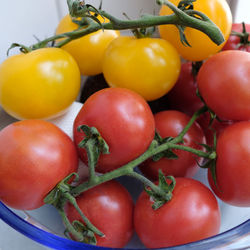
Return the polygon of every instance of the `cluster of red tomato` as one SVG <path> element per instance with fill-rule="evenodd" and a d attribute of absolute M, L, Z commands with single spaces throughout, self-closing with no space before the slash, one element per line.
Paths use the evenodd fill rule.
<path fill-rule="evenodd" d="M 0 66 L 0 103 L 5 110 L 16 118 L 27 119 L 12 124 L 0 131 L 0 200 L 13 208 L 29 210 L 37 208 L 44 204 L 43 200 L 56 184 L 78 168 L 78 155 L 87 164 L 87 155 L 84 149 L 76 147 L 85 135 L 76 129 L 83 124 L 96 127 L 109 146 L 110 153 L 100 156 L 96 170 L 101 173 L 106 173 L 116 169 L 133 160 L 145 152 L 154 138 L 156 129 L 162 137 L 176 137 L 188 123 L 191 114 L 204 104 L 195 94 L 197 86 L 201 95 L 205 102 L 223 122 L 216 121 L 212 126 L 219 136 L 216 148 L 216 185 L 208 170 L 208 178 L 212 189 L 219 198 L 230 204 L 238 206 L 250 206 L 250 152 L 248 144 L 250 137 L 250 84 L 250 54 L 243 50 L 249 50 L 249 44 L 227 51 L 219 52 L 225 44 L 217 46 L 205 35 L 199 31 L 189 28 L 185 29 L 186 38 L 193 47 L 187 47 L 180 43 L 178 29 L 171 25 L 160 26 L 160 36 L 165 39 L 124 37 L 116 31 L 99 31 L 68 43 L 62 48 L 45 48 L 11 57 Z M 202 161 L 189 152 L 178 150 L 174 150 L 179 159 L 169 159 L 163 158 L 156 162 L 150 159 L 139 166 L 142 173 L 153 181 L 157 181 L 159 168 L 166 175 L 176 176 L 176 183 L 171 200 L 157 210 L 152 210 L 152 200 L 146 192 L 142 193 L 134 206 L 129 193 L 123 186 L 114 180 L 101 184 L 76 197 L 79 206 L 92 223 L 105 234 L 105 238 L 97 236 L 97 245 L 112 247 L 124 247 L 130 239 L 134 228 L 145 246 L 151 248 L 172 246 L 198 240 L 217 234 L 220 226 L 220 213 L 216 198 L 210 190 L 201 183 L 192 179 Z M 39 119 L 61 114 L 76 99 L 80 86 L 80 72 L 84 75 L 94 75 L 102 72 L 109 86 L 114 87 L 98 91 L 89 97 L 75 119 L 73 128 L 74 134 L 74 142 L 63 132 L 53 124 Z M 231 31 L 231 13 L 225 0 L 205 0 L 194 2 L 194 8 L 208 15 L 219 27 L 227 40 Z M 202 150 L 207 139 L 209 145 L 213 145 L 207 117 L 201 117 L 188 131 L 183 138 L 183 145 Z M 158 99 L 166 94 L 169 109 L 153 114 L 147 102 Z M 67 15 L 58 26 L 57 33 L 70 31 L 78 27 Z M 180 55 L 187 60 L 192 61 L 206 60 L 200 68 L 197 76 L 193 76 L 190 62 L 181 64 Z M 81 220 L 79 215 L 72 205 L 67 205 L 67 213 L 70 221 Z M 163 5 L 160 15 L 169 15 L 171 11 Z M 228 40 L 227 47 L 237 42 L 232 35 Z M 176 6 L 179 1 L 171 0 Z"/>

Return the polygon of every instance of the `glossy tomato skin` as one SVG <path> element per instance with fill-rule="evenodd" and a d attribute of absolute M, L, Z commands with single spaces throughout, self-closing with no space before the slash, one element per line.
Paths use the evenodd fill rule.
<path fill-rule="evenodd" d="M 160 36 L 168 41 L 173 44 L 183 58 L 187 60 L 194 61 L 201 61 L 206 59 L 210 56 L 220 51 L 223 46 L 224 46 L 225 42 L 220 45 L 219 46 L 212 42 L 209 37 L 200 31 L 187 27 L 184 32 L 189 43 L 191 47 L 183 45 L 180 40 L 179 31 L 175 25 L 161 25 L 159 28 Z M 220 29 L 226 41 L 230 35 L 232 24 L 232 16 L 229 5 L 226 0 L 200 0 L 193 3 L 194 9 L 203 13 L 209 17 Z M 167 6 L 163 5 L 160 11 L 160 15 L 169 15 L 173 13 Z M 176 6 L 178 6 L 179 0 L 169 0 Z"/>
<path fill-rule="evenodd" d="M 120 248 L 124 247 L 130 239 L 133 233 L 133 211 L 134 207 L 132 199 L 129 193 L 122 185 L 117 182 L 113 180 L 102 184 L 95 187 L 86 191 L 76 198 L 78 205 L 85 215 L 101 232 L 105 234 L 105 237 L 96 236 L 97 240 L 97 246 Z M 79 213 L 75 209 L 71 204 L 67 204 L 66 211 L 68 217 L 71 222 L 75 220 L 81 221 Z"/>
<path fill-rule="evenodd" d="M 78 161 L 77 151 L 73 142 L 64 132 L 54 125 L 48 122 L 40 120 L 25 120 L 10 124 L 0 131 L 0 183 L 0 200 L 9 206 L 16 209 L 29 210 L 39 208 L 44 204 L 43 200 L 48 193 L 54 188 L 56 184 L 71 173 L 77 171 Z"/>
<path fill-rule="evenodd" d="M 20 54 L 9 57 L 0 65 L 0 103 L 6 112 L 18 119 L 46 119 L 57 116 L 65 112 L 70 105 L 75 101 L 80 89 L 80 74 L 78 66 L 72 56 L 62 49 L 56 48 L 44 48 L 30 52 L 27 54 Z"/>
<path fill-rule="evenodd" d="M 119 36 L 121 32 L 114 30 L 100 30 L 82 37 L 78 39 L 74 40 L 67 44 L 62 47 L 62 48 L 70 53 L 74 58 L 78 64 L 82 75 L 88 76 L 93 75 L 100 74 L 102 71 L 102 65 L 104 53 L 105 50 L 111 41 Z M 66 15 L 60 22 L 56 30 L 56 34 L 59 34 L 72 31 L 77 29 L 80 27 L 72 21 L 70 16 Z M 100 21 L 103 22 L 103 18 L 101 16 Z M 107 21 L 105 18 L 105 22 Z"/>
<path fill-rule="evenodd" d="M 162 39 L 152 38 L 142 38 L 138 39 L 134 37 L 119 37 L 111 42 L 105 53 L 103 65 L 103 74 L 109 86 L 127 88 L 132 90 L 138 93 L 148 101 L 151 101 L 159 98 L 167 93 L 174 85 L 179 75 L 181 63 L 178 53 L 172 45 Z"/>
<path fill-rule="evenodd" d="M 160 169 L 166 176 L 171 175 L 178 177 L 192 177 L 196 173 L 199 168 L 197 162 L 201 164 L 203 159 L 197 157 L 193 154 L 189 152 L 182 150 L 172 150 L 178 157 L 178 159 L 172 159 L 162 158 L 156 162 L 150 159 L 145 162 L 140 166 L 140 170 L 149 178 L 154 180 L 158 180 L 158 174 Z M 169 137 L 176 137 L 182 131 L 189 121 L 190 117 L 183 113 L 178 111 L 169 110 L 157 113 L 154 117 L 155 118 L 156 130 L 162 138 Z M 198 123 L 194 123 L 193 125 L 184 136 L 184 146 L 192 147 L 199 150 L 203 150 L 202 146 L 199 145 L 199 143 L 205 143 L 205 137 L 203 132 Z"/>
<path fill-rule="evenodd" d="M 135 230 L 143 244 L 148 248 L 154 248 L 169 247 L 188 243 L 206 238 L 215 235 L 219 232 L 220 224 L 220 210 L 216 198 L 206 186 L 196 180 L 185 178 L 176 178 L 176 185 L 174 190 L 172 199 L 157 210 L 152 210 L 152 201 L 144 190 L 136 202 L 134 214 L 134 220 Z"/>
<path fill-rule="evenodd" d="M 178 80 L 175 85 L 169 93 L 167 94 L 166 99 L 168 104 L 171 110 L 172 109 L 177 110 L 187 114 L 187 115 L 191 116 L 195 113 L 194 112 L 201 108 L 203 105 L 202 101 L 200 99 L 196 94 L 197 88 L 196 76 L 193 74 L 192 69 L 192 63 L 190 62 L 184 62 L 186 63 L 182 63 L 181 70 Z"/>
<path fill-rule="evenodd" d="M 77 130 L 78 126 L 85 124 L 92 127 L 96 127 L 109 146 L 110 154 L 101 155 L 96 170 L 103 173 L 110 171 L 119 167 L 134 159 L 143 153 L 149 146 L 154 138 L 155 128 L 155 124 L 153 115 L 148 105 L 144 99 L 136 93 L 128 89 L 116 88 L 106 88 L 95 93 L 86 101 L 77 116 L 74 122 L 74 130 L 73 132 L 76 145 L 84 138 L 84 133 L 78 132 Z M 79 154 L 82 160 L 87 164 L 87 156 L 85 150 L 86 149 L 78 148 Z"/>
<path fill-rule="evenodd" d="M 243 122 L 238 122 L 226 128 L 221 134 L 218 139 L 217 146 L 216 150 L 217 154 L 216 171 L 217 187 L 215 185 L 212 179 L 211 172 L 208 172 L 208 176 L 210 185 L 215 193 L 220 199 L 229 204 L 236 206 L 240 206 L 245 207 L 250 206 L 250 170 L 249 166 L 250 162 L 250 150 L 249 146 L 250 134 L 250 121 L 241 121 Z"/>
<path fill-rule="evenodd" d="M 248 36 L 248 44 L 241 44 L 240 37 L 236 35 L 231 34 L 228 40 L 225 45 L 224 44 L 223 50 L 240 50 L 250 52 L 250 41 Z M 243 32 L 243 27 L 242 23 L 233 23 L 232 26 L 232 31 L 238 32 L 241 33 Z M 250 33 L 250 24 L 245 24 L 246 32 L 249 33 Z"/>
<path fill-rule="evenodd" d="M 250 53 L 241 51 L 231 50 L 229 51 L 224 51 L 217 54 L 208 59 L 202 66 L 199 71 L 197 78 L 197 82 L 199 91 L 209 108 L 211 108 L 217 115 L 217 116 L 223 120 L 246 120 L 250 119 L 250 87 L 249 83 L 250 75 Z"/>

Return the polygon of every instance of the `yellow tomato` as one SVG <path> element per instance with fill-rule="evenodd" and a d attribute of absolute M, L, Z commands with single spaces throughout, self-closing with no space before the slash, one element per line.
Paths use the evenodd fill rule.
<path fill-rule="evenodd" d="M 74 40 L 67 44 L 61 47 L 70 53 L 74 57 L 78 64 L 82 75 L 94 75 L 102 73 L 102 64 L 104 52 L 107 47 L 112 40 L 116 38 L 120 35 L 120 31 L 110 30 L 99 30 L 99 31 L 89 34 L 78 39 Z M 72 21 L 70 16 L 66 15 L 60 22 L 56 30 L 56 34 L 59 34 L 75 30 L 79 28 L 77 24 Z M 100 17 L 100 21 L 104 21 L 101 19 Z"/>
<path fill-rule="evenodd" d="M 192 47 L 185 46 L 181 43 L 178 28 L 174 25 L 163 25 L 159 26 L 159 30 L 161 37 L 173 44 L 183 58 L 187 60 L 194 61 L 201 61 L 216 53 L 221 50 L 225 43 L 221 44 L 219 46 L 212 42 L 208 36 L 200 31 L 188 27 L 185 29 L 185 33 L 187 40 Z M 228 39 L 231 31 L 232 23 L 232 16 L 229 5 L 225 0 L 198 0 L 193 3 L 194 9 L 203 13 L 207 15 L 220 29 L 226 41 Z M 173 13 L 168 7 L 164 5 L 160 11 L 160 15 L 169 15 Z M 170 0 L 173 4 L 177 6 L 180 0 Z"/>
<path fill-rule="evenodd" d="M 157 99 L 166 94 L 174 85 L 179 75 L 180 69 L 180 58 L 175 48 L 169 43 L 163 39 L 151 38 L 142 38 L 138 39 L 133 37 L 123 37 L 121 36 L 111 42 L 105 53 L 103 64 L 103 74 L 108 84 L 112 87 L 121 87 L 130 89 L 138 93 L 148 101 Z"/>
<path fill-rule="evenodd" d="M 9 57 L 0 65 L 0 103 L 7 113 L 18 119 L 47 119 L 62 114 L 71 105 L 78 95 L 80 88 L 80 72 L 77 64 L 71 55 L 67 52 L 58 48 L 43 48 L 24 54 L 20 54 Z"/>

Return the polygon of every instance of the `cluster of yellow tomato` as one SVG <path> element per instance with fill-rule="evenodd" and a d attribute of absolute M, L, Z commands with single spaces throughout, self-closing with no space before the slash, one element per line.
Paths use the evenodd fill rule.
<path fill-rule="evenodd" d="M 107 30 L 101 30 L 72 41 L 61 48 L 43 48 L 28 53 L 13 56 L 4 61 L 0 67 L 0 103 L 7 112 L 18 119 L 42 118 L 46 119 L 62 114 L 76 100 L 80 89 L 81 75 L 87 76 L 103 73 L 106 81 L 112 87 L 124 87 L 135 91 L 149 101 L 157 99 L 164 95 L 173 87 L 179 76 L 182 58 L 193 61 L 201 61 L 218 52 L 224 44 L 217 46 L 203 32 L 189 28 L 185 28 L 185 35 L 192 47 L 185 46 L 180 41 L 178 29 L 173 25 L 164 25 L 159 27 L 160 38 L 140 38 L 121 36 L 119 31 Z M 202 0 L 194 2 L 194 9 L 200 11 L 208 16 L 220 29 L 227 41 L 231 30 L 232 20 L 231 12 L 225 0 Z M 78 25 L 72 21 L 69 15 L 62 19 L 57 28 L 56 33 L 59 34 L 77 29 Z M 173 12 L 167 7 L 163 5 L 159 15 L 169 15 Z M 177 6 L 179 2 L 178 0 L 170 0 Z"/>

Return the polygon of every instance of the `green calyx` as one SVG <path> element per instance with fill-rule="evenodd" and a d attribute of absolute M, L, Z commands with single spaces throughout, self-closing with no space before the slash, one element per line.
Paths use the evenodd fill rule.
<path fill-rule="evenodd" d="M 172 176 L 167 176 L 167 177 L 163 174 L 161 170 L 159 172 L 159 181 L 158 186 L 164 193 L 164 195 L 157 193 L 153 190 L 145 186 L 144 189 L 148 195 L 152 198 L 153 202 L 152 208 L 155 210 L 158 209 L 164 205 L 164 204 L 172 199 L 172 193 L 175 187 L 176 183 L 175 178 Z M 170 184 L 168 184 L 167 179 L 171 180 Z"/>
<path fill-rule="evenodd" d="M 45 197 L 44 202 L 46 204 L 50 204 L 54 206 L 59 212 L 61 216 L 66 227 L 66 232 L 68 236 L 72 235 L 76 239 L 81 242 L 96 244 L 96 240 L 95 235 L 96 234 L 102 237 L 105 235 L 93 225 L 83 213 L 79 207 L 77 203 L 76 199 L 71 193 L 73 187 L 69 182 L 73 179 L 77 182 L 79 178 L 78 173 L 72 173 L 64 179 Z M 66 215 L 65 208 L 66 203 L 72 204 L 79 214 L 81 218 L 85 225 L 78 221 L 76 222 L 70 223 Z"/>
<path fill-rule="evenodd" d="M 170 159 L 178 159 L 178 157 L 173 151 L 173 149 L 167 149 L 157 154 L 153 155 L 152 159 L 153 161 L 157 161 L 164 157 Z M 162 138 L 158 132 L 156 131 L 154 140 L 157 141 L 157 144 L 160 145 L 170 142 L 175 138 L 171 137 Z"/>
<path fill-rule="evenodd" d="M 233 31 L 232 30 L 231 35 L 236 36 L 240 38 L 240 44 L 239 42 L 238 47 L 243 46 L 250 46 L 249 34 L 246 30 L 246 27 L 244 21 L 242 24 L 242 32 L 237 32 Z"/>

